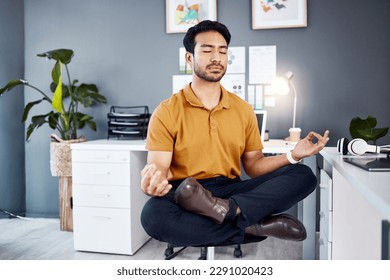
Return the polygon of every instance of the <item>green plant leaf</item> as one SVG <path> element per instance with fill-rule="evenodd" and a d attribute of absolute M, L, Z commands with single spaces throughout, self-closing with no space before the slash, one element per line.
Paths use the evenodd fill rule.
<path fill-rule="evenodd" d="M 97 86 L 94 84 L 82 84 L 76 88 L 74 97 L 76 101 L 80 103 L 85 107 L 90 107 L 96 104 L 97 103 L 106 103 L 107 101 L 106 97 L 100 94 L 99 93 Z"/>
<path fill-rule="evenodd" d="M 27 129 L 26 136 L 26 141 L 28 142 L 32 133 L 35 129 L 40 127 L 41 126 L 45 123 L 47 122 L 46 119 L 46 117 L 50 114 L 46 114 L 44 115 L 38 115 L 31 118 L 31 122 Z"/>
<path fill-rule="evenodd" d="M 377 123 L 377 121 L 375 117 L 369 116 L 365 119 L 362 119 L 358 117 L 353 118 L 350 123 L 349 129 L 352 139 L 358 138 L 362 138 L 362 136 L 358 131 L 358 130 L 371 129 L 375 127 Z"/>
<path fill-rule="evenodd" d="M 358 131 L 361 136 L 361 138 L 367 141 L 372 141 L 375 143 L 377 139 L 386 136 L 389 130 L 388 126 L 387 128 L 374 128 L 358 130 Z"/>
<path fill-rule="evenodd" d="M 7 85 L 2 88 L 0 88 L 0 96 L 4 94 L 4 93 L 9 91 L 15 87 L 19 85 L 24 85 L 28 84 L 28 82 L 24 80 L 20 79 L 18 80 L 12 80 L 6 84 Z"/>
<path fill-rule="evenodd" d="M 78 115 L 82 117 L 78 120 L 84 122 L 94 119 L 92 118 L 94 117 L 85 114 L 81 114 L 81 113 Z"/>
<path fill-rule="evenodd" d="M 63 111 L 62 92 L 62 83 L 61 66 L 61 62 L 59 61 L 57 61 L 56 65 L 58 64 L 58 66 L 54 66 L 52 73 L 55 72 L 57 73 L 52 76 L 56 76 L 58 75 L 58 81 L 56 89 L 53 95 L 52 102 L 52 106 L 57 112 L 62 113 Z M 54 68 L 56 68 L 58 69 L 54 71 Z M 53 78 L 54 81 L 54 77 Z"/>
<path fill-rule="evenodd" d="M 54 82 L 54 84 L 58 85 L 60 79 L 62 74 L 61 63 L 61 61 L 57 61 L 54 66 L 51 73 L 53 82 Z"/>
<path fill-rule="evenodd" d="M 96 123 L 93 121 L 88 121 L 87 123 L 88 127 L 94 131 L 98 130 L 97 129 Z"/>
<path fill-rule="evenodd" d="M 40 99 L 42 100 L 38 100 L 28 103 L 25 107 L 23 112 L 22 121 L 23 122 L 25 122 L 27 119 L 29 113 L 32 107 L 36 105 L 41 103 L 41 102 L 45 100 L 45 98 Z"/>
<path fill-rule="evenodd" d="M 68 86 L 64 84 L 62 84 L 62 99 L 64 100 L 70 96 Z M 53 81 L 50 85 L 50 89 L 53 94 L 57 88 L 57 83 L 56 85 Z"/>
<path fill-rule="evenodd" d="M 53 113 L 55 112 L 51 111 L 48 116 L 48 121 L 50 128 L 55 129 L 57 128 L 59 118 L 59 114 L 57 113 Z"/>
<path fill-rule="evenodd" d="M 375 145 L 378 138 L 385 136 L 388 132 L 389 128 L 376 128 L 374 127 L 378 124 L 376 118 L 372 116 L 368 116 L 366 119 L 362 119 L 358 117 L 353 118 L 350 123 L 350 128 L 349 126 L 350 133 L 353 139 L 357 138 L 361 138 L 367 142 L 372 141 Z"/>
<path fill-rule="evenodd" d="M 58 49 L 49 51 L 39 54 L 37 54 L 37 56 L 42 57 L 46 57 L 53 60 L 60 61 L 64 64 L 69 64 L 74 54 L 73 50 L 69 49 Z"/>

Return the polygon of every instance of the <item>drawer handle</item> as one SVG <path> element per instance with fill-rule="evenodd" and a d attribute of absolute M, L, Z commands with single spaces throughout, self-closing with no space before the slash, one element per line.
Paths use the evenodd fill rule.
<path fill-rule="evenodd" d="M 95 196 L 97 198 L 110 198 L 110 194 L 106 194 L 96 193 Z"/>
<path fill-rule="evenodd" d="M 97 160 L 102 159 L 108 159 L 111 157 L 108 155 L 104 156 L 97 156 L 90 158 L 93 159 Z"/>
<path fill-rule="evenodd" d="M 99 220 L 111 220 L 111 217 L 103 216 L 92 216 L 92 218 Z"/>
<path fill-rule="evenodd" d="M 111 174 L 110 172 L 92 172 L 89 174 L 94 175 L 98 175 L 107 176 Z"/>

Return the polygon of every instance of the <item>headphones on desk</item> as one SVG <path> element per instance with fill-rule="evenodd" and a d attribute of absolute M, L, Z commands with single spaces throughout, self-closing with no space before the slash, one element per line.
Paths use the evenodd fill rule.
<path fill-rule="evenodd" d="M 346 138 L 342 138 L 337 141 L 337 150 L 339 154 L 346 155 L 348 154 L 348 152 L 353 155 L 355 155 L 359 156 L 365 154 L 366 152 L 377 153 L 379 154 L 381 151 L 381 147 L 379 146 L 374 145 L 370 145 L 364 140 L 360 138 L 355 138 L 350 141 Z"/>

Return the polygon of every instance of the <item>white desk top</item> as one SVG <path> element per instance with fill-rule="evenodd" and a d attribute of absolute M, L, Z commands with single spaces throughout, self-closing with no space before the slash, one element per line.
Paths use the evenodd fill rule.
<path fill-rule="evenodd" d="M 113 150 L 118 150 L 141 151 L 146 151 L 145 146 L 146 141 L 144 140 L 125 140 L 109 139 L 111 140 L 104 139 L 101 139 L 97 140 L 93 140 L 80 143 L 72 144 L 71 147 L 72 150 L 77 150 L 81 149 L 86 150 L 94 150 L 98 149 Z"/>
<path fill-rule="evenodd" d="M 123 140 L 111 139 L 109 140 L 105 139 L 96 140 L 88 141 L 71 145 L 71 148 L 75 150 L 82 149 L 93 150 L 97 149 L 118 150 L 122 150 L 141 151 L 145 150 L 145 140 Z M 269 141 L 265 141 L 264 144 L 263 153 L 286 153 L 294 148 L 295 143 L 289 142 L 283 140 L 277 139 L 270 139 Z"/>
<path fill-rule="evenodd" d="M 361 192 L 374 207 L 385 217 L 390 220 L 390 172 L 370 172 L 343 161 L 343 157 L 351 157 L 349 156 L 338 155 L 336 147 L 327 147 L 319 153 L 324 157 L 324 159 L 327 161 L 357 189 Z"/>
<path fill-rule="evenodd" d="M 263 143 L 263 147 L 264 145 L 262 152 L 265 153 L 286 153 L 294 149 L 296 142 L 291 142 L 280 139 L 271 139 L 268 141 L 264 141 Z"/>

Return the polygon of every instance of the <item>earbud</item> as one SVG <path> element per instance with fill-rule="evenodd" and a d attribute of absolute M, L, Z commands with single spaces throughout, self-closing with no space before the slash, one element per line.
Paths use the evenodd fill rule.
<path fill-rule="evenodd" d="M 363 139 L 357 138 L 350 141 L 346 138 L 342 138 L 338 140 L 337 145 L 337 149 L 338 153 L 343 155 L 347 155 L 348 152 L 353 155 L 362 155 L 366 153 L 367 152 L 376 153 L 380 153 L 380 147 L 378 146 L 366 144 L 368 143 Z"/>

